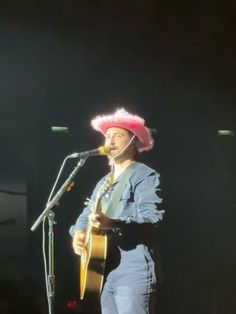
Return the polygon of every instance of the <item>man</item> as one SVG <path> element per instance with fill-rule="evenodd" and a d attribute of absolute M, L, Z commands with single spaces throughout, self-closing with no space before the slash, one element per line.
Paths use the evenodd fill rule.
<path fill-rule="evenodd" d="M 141 117 L 129 113 L 123 109 L 119 109 L 114 114 L 99 116 L 92 120 L 91 124 L 94 129 L 101 132 L 105 137 L 105 145 L 108 149 L 108 158 L 110 159 L 111 171 L 109 175 L 111 182 L 111 188 L 102 198 L 102 208 L 100 213 L 92 214 L 88 205 L 78 218 L 75 224 L 71 227 L 70 232 L 73 237 L 73 247 L 76 254 L 81 255 L 85 249 L 84 245 L 85 233 L 88 222 L 94 227 L 100 229 L 109 229 L 114 230 L 111 241 L 110 250 L 108 254 L 105 280 L 101 295 L 101 306 L 102 314 L 151 314 L 150 307 L 151 300 L 155 292 L 158 281 L 156 277 L 156 266 L 153 259 L 152 240 L 156 241 L 154 232 L 162 219 L 164 211 L 159 208 L 162 201 L 159 195 L 160 189 L 159 173 L 144 164 L 135 161 L 136 154 L 153 147 L 153 140 L 149 129 L 145 126 L 145 122 Z M 94 189 L 91 199 L 95 199 L 98 190 L 104 180 L 104 177 Z M 112 208 L 113 202 L 117 202 L 116 207 Z M 116 199 L 120 192 L 120 198 Z"/>

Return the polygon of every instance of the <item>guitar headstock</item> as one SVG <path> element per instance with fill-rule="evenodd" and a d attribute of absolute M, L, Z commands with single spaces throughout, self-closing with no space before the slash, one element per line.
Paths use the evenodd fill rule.
<path fill-rule="evenodd" d="M 102 183 L 99 189 L 97 196 L 98 199 L 100 200 L 109 189 L 111 186 L 109 177 L 106 177 Z"/>
<path fill-rule="evenodd" d="M 86 198 L 86 202 L 84 203 L 86 206 L 90 207 L 90 210 L 94 211 L 94 212 L 98 210 L 102 198 L 111 187 L 110 177 L 106 177 L 103 181 L 101 185 L 98 190 L 95 201 L 88 198 Z"/>

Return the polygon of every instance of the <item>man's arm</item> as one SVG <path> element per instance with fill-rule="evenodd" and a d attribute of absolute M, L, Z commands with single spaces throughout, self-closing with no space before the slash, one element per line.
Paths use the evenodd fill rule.
<path fill-rule="evenodd" d="M 159 175 L 154 171 L 148 174 L 147 174 L 136 184 L 134 192 L 134 200 L 136 207 L 136 211 L 130 216 L 124 216 L 117 219 L 112 219 L 106 216 L 102 213 L 96 214 L 91 214 L 89 218 L 92 225 L 97 228 L 126 229 L 138 230 L 143 229 L 147 230 L 151 227 L 152 230 L 158 226 L 163 217 L 164 210 L 161 209 L 162 198 L 160 196 L 161 189 L 160 188 L 160 182 Z"/>

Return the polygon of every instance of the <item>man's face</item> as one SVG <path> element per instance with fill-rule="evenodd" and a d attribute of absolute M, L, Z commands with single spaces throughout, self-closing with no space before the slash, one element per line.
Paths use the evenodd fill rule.
<path fill-rule="evenodd" d="M 111 127 L 107 129 L 105 136 L 105 146 L 110 148 L 109 156 L 112 157 L 116 156 L 130 141 L 132 136 L 132 134 L 126 130 L 118 127 Z M 126 156 L 130 155 L 133 151 L 133 147 L 129 146 L 122 154 L 122 156 L 126 155 Z"/>

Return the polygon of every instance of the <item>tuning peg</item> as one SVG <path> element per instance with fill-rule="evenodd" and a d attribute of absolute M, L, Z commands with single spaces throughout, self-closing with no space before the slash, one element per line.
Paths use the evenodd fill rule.
<path fill-rule="evenodd" d="M 86 201 L 84 203 L 85 206 L 91 206 L 93 203 L 92 199 L 88 198 L 86 198 Z"/>

